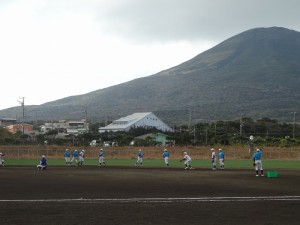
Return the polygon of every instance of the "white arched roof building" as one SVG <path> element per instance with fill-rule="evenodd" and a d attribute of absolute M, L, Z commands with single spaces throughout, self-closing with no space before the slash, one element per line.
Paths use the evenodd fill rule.
<path fill-rule="evenodd" d="M 101 127 L 98 129 L 99 133 L 105 132 L 108 131 L 124 131 L 126 132 L 130 130 L 130 128 L 137 127 L 149 128 L 154 127 L 158 129 L 158 130 L 167 131 L 173 131 L 173 129 L 163 122 L 155 115 L 151 112 L 146 112 L 142 113 L 135 113 L 119 119 L 115 120 L 110 124 L 104 127 Z"/>

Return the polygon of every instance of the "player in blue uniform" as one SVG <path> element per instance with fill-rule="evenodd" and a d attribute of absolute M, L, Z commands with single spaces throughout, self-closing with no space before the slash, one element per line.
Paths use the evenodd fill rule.
<path fill-rule="evenodd" d="M 46 155 L 43 155 L 40 160 L 40 164 L 38 165 L 37 166 L 37 167 L 39 171 L 44 170 L 46 170 L 47 166 L 47 160 L 45 156 Z"/>
<path fill-rule="evenodd" d="M 259 172 L 261 176 L 264 176 L 263 172 L 262 161 L 262 150 L 258 148 L 256 152 L 253 155 L 253 164 L 255 165 L 256 175 L 257 176 L 259 176 Z"/>
<path fill-rule="evenodd" d="M 167 149 L 164 149 L 163 155 L 164 161 L 167 167 L 168 165 L 169 167 L 169 159 L 170 155 Z"/>
<path fill-rule="evenodd" d="M 104 150 L 101 148 L 99 152 L 99 166 L 103 165 L 101 164 L 106 165 L 105 161 L 104 160 Z"/>
<path fill-rule="evenodd" d="M 77 149 L 75 149 L 75 150 L 72 154 L 72 158 L 70 164 L 75 160 L 76 165 L 78 166 L 78 163 L 79 153 Z"/>
<path fill-rule="evenodd" d="M 69 166 L 71 162 L 70 157 L 70 153 L 68 149 L 66 149 L 64 154 L 65 162 L 66 165 Z"/>
<path fill-rule="evenodd" d="M 221 149 L 219 149 L 218 157 L 220 168 L 220 169 L 224 169 L 224 165 L 225 155 L 223 150 Z"/>
<path fill-rule="evenodd" d="M 142 166 L 143 164 L 143 158 L 142 160 L 143 156 L 143 153 L 141 149 L 139 149 L 138 154 L 138 158 L 136 164 L 135 162 L 135 166 L 139 166 L 138 165 Z"/>

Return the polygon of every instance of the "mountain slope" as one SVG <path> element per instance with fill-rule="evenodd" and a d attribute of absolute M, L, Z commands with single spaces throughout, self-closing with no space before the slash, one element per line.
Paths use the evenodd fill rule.
<path fill-rule="evenodd" d="M 295 111 L 300 108 L 300 91 L 299 87 L 300 81 L 300 33 L 295 31 L 276 27 L 270 28 L 258 28 L 249 30 L 228 39 L 207 51 L 200 54 L 190 60 L 179 65 L 151 76 L 137 79 L 118 85 L 94 91 L 84 95 L 74 96 L 65 98 L 38 106 L 26 106 L 27 119 L 33 118 L 33 114 L 39 119 L 53 120 L 71 118 L 84 118 L 83 110 L 87 110 L 87 115 L 93 122 L 102 121 L 106 118 L 113 119 L 135 112 L 151 111 L 170 124 L 180 124 L 188 121 L 230 119 L 238 118 L 242 115 L 254 118 L 269 117 L 285 121 L 290 119 L 288 113 Z M 19 107 L 0 111 L 0 116 L 14 116 Z"/>

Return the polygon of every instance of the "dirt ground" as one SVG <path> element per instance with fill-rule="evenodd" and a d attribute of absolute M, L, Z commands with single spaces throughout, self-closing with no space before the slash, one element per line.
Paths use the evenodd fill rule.
<path fill-rule="evenodd" d="M 79 224 L 83 225 L 94 224 L 101 224 L 105 225 L 116 224 L 130 225 L 139 224 L 166 224 L 170 225 L 185 224 L 191 225 L 198 224 L 213 225 L 211 224 L 234 225 L 241 224 L 245 225 L 252 224 L 287 224 L 291 225 L 299 224 L 300 206 L 300 170 L 278 170 L 279 178 L 256 177 L 254 170 L 233 170 L 213 171 L 206 169 L 185 170 L 176 168 L 117 167 L 73 167 L 51 167 L 44 171 L 38 171 L 33 167 L 0 167 L 0 222 L 4 225 L 33 225 L 37 224 L 44 225 L 52 224 L 61 225 L 66 224 L 71 225 Z"/>

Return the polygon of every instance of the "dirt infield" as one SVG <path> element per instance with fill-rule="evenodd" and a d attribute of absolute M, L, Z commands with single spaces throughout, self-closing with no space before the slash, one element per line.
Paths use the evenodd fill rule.
<path fill-rule="evenodd" d="M 0 167 L 1 192 L 0 203 L 0 218 L 1 224 L 46 224 L 68 225 L 77 224 L 129 224 L 167 224 L 171 225 L 184 224 L 220 224 L 224 225 L 231 224 L 290 224 L 288 225 L 299 224 L 300 204 L 300 179 L 299 170 L 279 170 L 279 178 L 255 177 L 254 170 L 233 170 L 213 171 L 206 169 L 187 170 L 171 168 L 100 167 L 51 167 L 45 171 L 38 171 L 33 167 Z"/>

